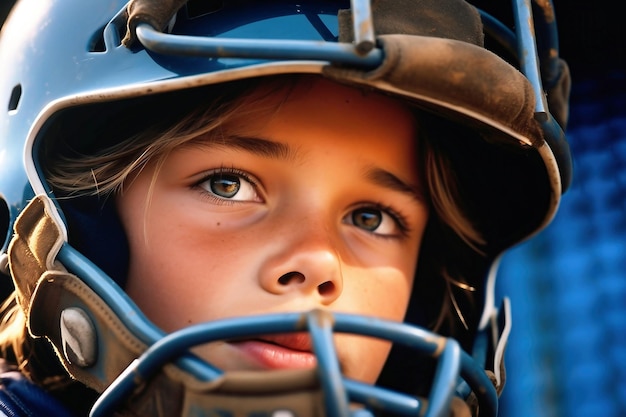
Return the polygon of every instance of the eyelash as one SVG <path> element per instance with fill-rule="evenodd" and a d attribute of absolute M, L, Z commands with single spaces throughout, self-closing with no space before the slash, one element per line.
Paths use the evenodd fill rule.
<path fill-rule="evenodd" d="M 408 224 L 406 217 L 391 206 L 378 202 L 371 204 L 364 204 L 356 208 L 373 208 L 379 210 L 388 214 L 398 226 L 402 236 L 406 236 L 410 234 L 411 230 Z M 393 238 L 397 236 L 373 233 L 376 236 L 382 238 Z"/>
<path fill-rule="evenodd" d="M 200 186 L 212 177 L 219 174 L 229 174 L 238 176 L 252 185 L 252 187 L 258 192 L 258 182 L 246 172 L 233 167 L 221 167 L 209 171 L 203 175 L 201 179 L 192 184 L 192 188 L 198 190 L 202 197 L 208 199 L 211 203 L 225 205 L 233 205 L 241 202 L 240 201 L 224 198 L 215 195 Z"/>

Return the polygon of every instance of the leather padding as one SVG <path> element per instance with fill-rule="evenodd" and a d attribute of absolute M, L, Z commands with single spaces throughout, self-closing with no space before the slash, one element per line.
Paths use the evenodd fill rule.
<path fill-rule="evenodd" d="M 338 81 L 371 85 L 413 98 L 417 101 L 450 111 L 469 120 L 473 119 L 503 131 L 529 145 L 538 146 L 543 140 L 542 130 L 534 118 L 535 99 L 531 85 L 523 74 L 495 54 L 478 46 L 457 40 L 407 35 L 381 35 L 379 40 L 385 52 L 385 60 L 381 66 L 371 71 L 331 66 L 324 67 L 324 75 Z"/>

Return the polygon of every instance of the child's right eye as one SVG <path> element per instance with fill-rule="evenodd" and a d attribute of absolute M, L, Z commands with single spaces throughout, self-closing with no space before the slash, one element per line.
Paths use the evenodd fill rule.
<path fill-rule="evenodd" d="M 205 176 L 203 180 L 198 183 L 199 187 L 208 193 L 213 197 L 224 200 L 237 201 L 260 201 L 254 182 L 244 173 L 221 169 L 213 172 Z"/>

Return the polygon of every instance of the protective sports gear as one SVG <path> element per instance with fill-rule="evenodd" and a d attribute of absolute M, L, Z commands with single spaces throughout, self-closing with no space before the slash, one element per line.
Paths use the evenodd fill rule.
<path fill-rule="evenodd" d="M 555 20 L 551 1 L 517 0 L 514 9 L 516 34 L 486 13 L 461 0 L 435 0 L 271 1 L 135 0 L 126 5 L 124 0 L 22 0 L 10 15 L 1 37 L 0 118 L 0 231 L 5 232 L 0 264 L 4 273 L 11 276 L 32 337 L 47 337 L 70 375 L 101 394 L 91 414 L 107 415 L 113 410 L 128 410 L 139 415 L 349 415 L 379 411 L 434 416 L 472 412 L 488 416 L 497 414 L 497 393 L 503 386 L 502 360 L 509 324 L 506 319 L 507 300 L 499 310 L 494 305 L 495 270 L 502 251 L 541 230 L 555 214 L 560 197 L 571 181 L 571 160 L 563 129 L 566 125 L 569 78 L 567 67 L 558 57 Z M 472 216 L 486 243 L 476 252 L 456 238 L 444 235 L 437 249 L 452 269 L 466 277 L 478 296 L 477 304 L 455 303 L 463 319 L 445 337 L 419 327 L 321 311 L 239 319 L 202 324 L 167 335 L 148 320 L 123 291 L 126 247 L 111 207 L 88 198 L 70 204 L 55 199 L 43 173 L 42 154 L 59 135 L 72 136 L 85 150 L 97 145 L 122 123 L 141 125 L 141 119 L 123 116 L 145 105 L 162 115 L 177 111 L 166 107 L 168 95 L 236 80 L 279 74 L 318 74 L 338 82 L 376 89 L 406 100 L 474 134 L 472 141 L 455 143 L 451 159 Z M 252 374 L 224 373 L 189 352 L 197 344 L 240 336 L 294 331 L 310 331 L 319 366 L 313 371 L 292 371 Z M 391 388 L 368 386 L 343 378 L 333 352 L 332 331 L 364 334 L 391 340 L 398 345 L 382 378 Z M 410 362 L 434 362 L 424 373 L 433 375 L 421 397 L 394 391 L 402 388 L 409 375 L 397 373 Z M 419 322 L 432 315 L 426 301 L 413 296 L 407 321 Z M 447 246 L 463 247 L 459 258 L 445 258 Z"/>

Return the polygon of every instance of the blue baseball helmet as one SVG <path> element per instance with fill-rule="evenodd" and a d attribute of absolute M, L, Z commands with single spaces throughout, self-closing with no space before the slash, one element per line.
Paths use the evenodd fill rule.
<path fill-rule="evenodd" d="M 571 159 L 565 134 L 569 88 L 568 66 L 559 58 L 555 16 L 551 1 L 515 0 L 511 27 L 464 0 L 279 0 L 264 2 L 240 0 L 20 0 L 8 18 L 0 37 L 0 211 L 1 267 L 8 291 L 15 291 L 32 337 L 47 339 L 68 374 L 99 394 L 91 414 L 100 417 L 124 409 L 139 415 L 195 416 L 214 415 L 369 415 L 376 414 L 444 416 L 469 410 L 482 416 L 496 416 L 499 392 L 504 384 L 503 351 L 510 325 L 507 319 L 508 301 L 495 306 L 494 289 L 498 261 L 505 250 L 538 232 L 550 222 L 571 179 Z M 398 97 L 452 126 L 470 139 L 446 144 L 472 219 L 486 240 L 478 252 L 451 233 L 443 233 L 428 256 L 443 256 L 442 262 L 468 279 L 476 295 L 473 302 L 457 304 L 465 320 L 437 333 L 426 326 L 434 313 L 431 300 L 419 297 L 433 292 L 416 285 L 405 324 L 320 310 L 226 320 L 200 324 L 167 334 L 152 323 L 124 292 L 124 276 L 128 253 L 114 211 L 86 198 L 73 203 L 58 200 L 46 179 L 43 155 L 60 135 L 71 135 L 82 150 L 97 147 L 128 124 L 141 128 L 139 114 L 153 118 L 177 114 L 169 99 L 235 81 L 284 74 L 314 74 L 341 83 L 373 89 Z M 316 369 L 265 372 L 261 375 L 231 375 L 190 353 L 191 347 L 219 339 L 296 331 L 310 332 L 317 361 Z M 394 348 L 378 385 L 368 385 L 344 378 L 334 353 L 332 332 L 356 333 L 393 341 Z M 435 255 L 455 246 L 455 255 Z M 446 289 L 435 288 L 440 299 L 446 298 Z"/>

